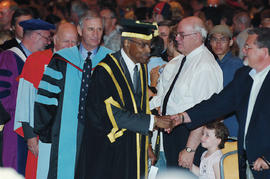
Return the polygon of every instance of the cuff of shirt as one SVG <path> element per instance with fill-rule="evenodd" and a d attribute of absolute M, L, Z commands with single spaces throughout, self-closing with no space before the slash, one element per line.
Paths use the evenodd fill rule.
<path fill-rule="evenodd" d="M 150 115 L 150 120 L 149 131 L 153 131 L 154 125 L 154 115 Z"/>

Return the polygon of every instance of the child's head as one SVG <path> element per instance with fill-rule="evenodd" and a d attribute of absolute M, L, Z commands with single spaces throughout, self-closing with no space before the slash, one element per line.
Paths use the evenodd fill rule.
<path fill-rule="evenodd" d="M 224 146 L 225 142 L 229 135 L 229 132 L 226 126 L 221 122 L 214 122 L 206 125 L 205 126 L 203 130 L 203 135 L 201 141 L 203 147 L 207 148 L 212 146 L 216 146 L 220 149 L 224 148 Z"/>

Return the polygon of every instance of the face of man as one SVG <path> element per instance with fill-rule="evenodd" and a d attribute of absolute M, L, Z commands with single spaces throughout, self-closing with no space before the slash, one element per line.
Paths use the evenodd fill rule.
<path fill-rule="evenodd" d="M 183 20 L 178 24 L 177 31 L 176 39 L 178 47 L 178 49 L 182 54 L 187 55 L 196 48 L 194 45 L 194 41 L 196 37 L 197 32 L 194 31 L 190 23 L 185 20 Z"/>
<path fill-rule="evenodd" d="M 257 35 L 256 34 L 250 35 L 249 35 L 243 48 L 243 52 L 245 56 L 244 59 L 248 61 L 248 65 L 253 68 L 258 72 L 264 69 L 265 61 L 264 63 L 265 59 L 264 57 L 265 53 L 266 52 L 262 49 L 264 48 L 258 48 L 257 44 L 256 46 L 256 41 Z"/>
<path fill-rule="evenodd" d="M 228 39 L 230 38 L 223 35 L 224 34 L 214 33 L 216 34 L 212 34 L 210 40 L 210 44 L 213 51 L 219 58 L 221 60 L 230 49 L 230 47 L 232 44 L 233 43 L 232 40 Z"/>
<path fill-rule="evenodd" d="M 103 31 L 102 20 L 101 18 L 94 18 L 92 19 L 88 19 L 84 20 L 82 30 L 79 25 L 78 28 L 78 32 L 81 37 L 82 35 L 82 43 L 85 48 L 89 51 L 96 48 L 100 44 Z"/>
<path fill-rule="evenodd" d="M 10 10 L 10 2 L 6 1 L 2 1 L 0 4 L 0 25 L 2 26 L 6 26 L 10 24 L 12 16 L 14 11 Z"/>
<path fill-rule="evenodd" d="M 135 38 L 131 38 L 133 39 L 127 40 L 124 43 L 125 48 L 124 46 L 125 51 L 130 58 L 131 58 L 134 63 L 139 63 L 146 64 L 148 63 L 150 54 L 151 40 L 147 40 Z"/>
<path fill-rule="evenodd" d="M 51 45 L 51 36 L 50 31 L 46 30 L 37 30 L 34 32 L 32 33 L 35 33 L 35 47 L 36 51 L 40 51 L 45 49 L 45 47 L 49 45 L 50 43 Z"/>
<path fill-rule="evenodd" d="M 73 24 L 67 23 L 60 25 L 58 30 L 54 37 L 54 47 L 55 51 L 57 51 L 66 48 L 72 47 L 76 45 L 77 45 L 78 40 L 78 36 L 76 27 Z"/>
<path fill-rule="evenodd" d="M 21 40 L 22 40 L 23 36 L 23 28 L 18 24 L 21 22 L 27 20 L 32 19 L 32 16 L 30 15 L 24 15 L 17 17 L 15 24 L 15 25 L 16 26 L 12 27 L 15 33 L 15 37 Z"/>
<path fill-rule="evenodd" d="M 159 22 L 164 21 L 163 15 L 155 13 L 154 11 L 152 16 L 153 18 L 153 22 L 161 23 Z"/>
<path fill-rule="evenodd" d="M 104 26 L 105 30 L 110 28 L 111 25 L 112 27 L 112 19 L 110 10 L 106 9 L 105 9 L 101 11 L 100 10 L 100 15 L 104 20 Z"/>
<path fill-rule="evenodd" d="M 166 49 L 168 46 L 168 39 L 170 31 L 170 30 L 168 26 L 159 26 L 158 28 L 159 32 L 159 36 L 163 39 L 164 43 L 164 48 Z"/>
<path fill-rule="evenodd" d="M 235 18 L 234 16 L 233 21 L 232 27 L 234 35 L 236 35 L 240 33 L 241 31 L 241 23 L 237 21 L 236 16 Z"/>

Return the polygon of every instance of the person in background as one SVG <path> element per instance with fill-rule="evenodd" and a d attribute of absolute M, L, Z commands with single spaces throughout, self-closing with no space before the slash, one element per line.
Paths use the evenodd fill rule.
<path fill-rule="evenodd" d="M 17 3 L 15 1 L 11 0 L 4 0 L 0 2 L 0 30 L 6 31 L 10 31 L 11 29 L 11 21 L 13 14 L 18 7 Z"/>
<path fill-rule="evenodd" d="M 0 45 L 0 49 L 1 48 L 5 50 L 9 49 L 13 47 L 19 47 L 22 39 L 23 39 L 23 27 L 18 24 L 23 21 L 32 19 L 33 17 L 31 10 L 26 8 L 18 8 L 14 13 L 11 20 L 11 28 L 13 32 L 14 30 L 14 37 L 11 39 L 5 42 L 4 44 Z"/>
<path fill-rule="evenodd" d="M 229 84 L 232 80 L 236 71 L 243 66 L 243 62 L 244 61 L 239 58 L 232 55 L 230 48 L 233 44 L 232 35 L 232 33 L 228 26 L 224 25 L 216 25 L 218 26 L 214 26 L 212 30 L 210 31 L 209 36 L 210 46 L 212 51 L 215 55 L 216 56 L 216 60 L 221 68 L 223 73 L 223 87 L 224 87 Z M 238 122 L 237 118 L 235 114 L 230 114 L 226 116 L 224 116 L 224 123 L 229 130 L 230 136 L 237 137 L 238 131 Z"/>
<path fill-rule="evenodd" d="M 116 51 L 120 50 L 121 40 L 121 34 L 120 32 L 121 28 L 118 24 L 117 26 L 117 15 L 115 10 L 111 8 L 107 7 L 105 7 L 100 11 L 100 15 L 103 19 L 104 23 L 104 37 L 103 35 L 104 45 L 105 47 L 110 49 L 114 51 Z"/>
<path fill-rule="evenodd" d="M 233 35 L 235 39 L 234 41 L 235 41 L 239 48 L 239 52 L 238 57 L 241 59 L 243 59 L 244 55 L 243 52 L 243 48 L 246 40 L 248 36 L 247 30 L 251 27 L 251 19 L 248 13 L 249 12 L 243 11 L 238 11 L 240 12 L 236 12 L 233 18 L 233 23 L 232 27 L 233 31 Z"/>
<path fill-rule="evenodd" d="M 170 20 L 172 16 L 171 6 L 166 2 L 159 2 L 154 6 L 153 11 L 152 19 L 153 17 L 153 22 L 160 23 L 162 21 L 166 20 Z"/>

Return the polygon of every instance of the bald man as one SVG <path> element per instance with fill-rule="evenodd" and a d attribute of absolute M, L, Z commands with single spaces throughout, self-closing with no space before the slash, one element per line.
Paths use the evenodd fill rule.
<path fill-rule="evenodd" d="M 25 64 L 20 77 L 15 117 L 15 130 L 19 131 L 20 124 L 22 124 L 24 133 L 24 137 L 27 142 L 28 147 L 29 151 L 27 160 L 28 160 L 26 168 L 31 170 L 26 170 L 26 177 L 33 178 L 47 178 L 48 168 L 49 164 L 50 148 L 50 144 L 43 143 L 37 139 L 37 135 L 33 132 L 34 120 L 33 115 L 34 117 L 34 100 L 37 93 L 37 89 L 40 81 L 43 75 L 45 68 L 49 63 L 52 57 L 53 53 L 62 49 L 71 47 L 77 45 L 78 40 L 78 36 L 76 26 L 70 23 L 65 22 L 60 24 L 56 29 L 56 33 L 53 38 L 54 48 L 34 53 L 28 57 Z M 38 169 L 33 167 L 37 156 L 39 157 L 38 164 Z"/>
<path fill-rule="evenodd" d="M 203 22 L 198 17 L 192 16 L 193 17 L 188 17 L 179 22 L 177 29 L 176 41 L 178 45 L 178 49 L 182 54 L 176 57 L 165 66 L 164 70 L 159 79 L 159 83 L 157 87 L 158 93 L 150 102 L 150 109 L 160 107 L 162 115 L 170 115 L 178 111 L 183 111 L 195 105 L 201 101 L 209 98 L 213 93 L 217 93 L 222 89 L 223 83 L 223 79 L 222 72 L 212 53 L 203 45 L 207 35 L 207 32 Z M 184 126 L 178 126 L 169 134 L 163 134 L 164 139 L 163 142 L 165 155 L 168 167 L 177 167 L 179 165 L 185 168 L 191 168 L 195 154 L 196 152 L 196 163 L 199 163 L 201 153 L 196 150 L 200 143 L 195 139 L 200 138 L 201 132 L 201 128 L 191 131 L 190 131 Z M 168 92 L 170 88 L 172 88 L 171 92 Z"/>

